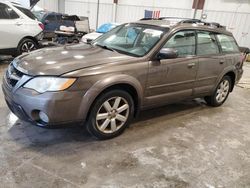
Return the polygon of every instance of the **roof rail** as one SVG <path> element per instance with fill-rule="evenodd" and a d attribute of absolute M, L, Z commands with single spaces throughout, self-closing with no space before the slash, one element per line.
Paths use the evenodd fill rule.
<path fill-rule="evenodd" d="M 220 28 L 225 29 L 225 26 L 220 25 L 219 23 L 213 22 L 205 22 L 201 20 L 197 19 L 187 19 L 189 20 L 184 20 L 178 23 L 186 23 L 193 24 L 191 23 L 196 24 L 202 24 L 206 26 L 208 26 Z"/>
<path fill-rule="evenodd" d="M 206 26 L 214 27 L 224 29 L 226 29 L 226 27 L 219 24 L 220 23 L 212 22 L 205 22 L 199 19 L 194 19 L 178 17 L 161 17 L 159 18 L 144 18 L 140 19 L 141 21 L 146 20 L 164 20 L 169 21 L 174 23 L 171 24 L 180 24 L 184 23 L 193 24 L 198 24 Z"/>
<path fill-rule="evenodd" d="M 178 20 L 176 19 L 183 20 L 189 20 L 190 18 L 176 17 L 160 17 L 159 20 L 164 20 L 175 19 Z"/>
<path fill-rule="evenodd" d="M 139 19 L 143 21 L 144 20 L 166 20 L 174 19 L 178 20 L 176 19 L 183 20 L 189 20 L 190 18 L 174 17 L 162 17 L 158 18 L 145 18 Z"/>

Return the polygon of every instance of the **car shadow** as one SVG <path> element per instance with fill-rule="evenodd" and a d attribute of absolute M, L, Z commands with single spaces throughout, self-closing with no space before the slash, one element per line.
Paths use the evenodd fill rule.
<path fill-rule="evenodd" d="M 163 116 L 179 116 L 199 110 L 205 106 L 207 106 L 204 100 L 200 99 L 196 99 L 192 100 L 187 100 L 176 103 L 171 104 L 156 108 L 145 110 L 141 112 L 140 113 L 138 117 L 135 121 L 138 122 L 142 121 L 146 121 L 150 119 L 157 118 Z"/>
<path fill-rule="evenodd" d="M 41 149 L 49 146 L 61 144 L 66 143 L 80 143 L 89 144 L 99 142 L 98 140 L 88 134 L 84 126 L 80 126 L 75 124 L 68 126 L 64 126 L 60 128 L 53 129 L 45 128 L 38 127 L 29 123 L 19 120 L 17 120 L 14 124 L 12 120 L 7 120 L 6 125 L 8 131 L 8 135 L 12 141 L 25 145 L 25 147 L 29 147 L 29 149 L 33 149 L 37 150 L 37 147 Z M 135 129 L 141 129 L 143 126 L 155 126 L 152 123 L 148 124 L 143 122 L 151 121 L 158 118 L 164 117 L 164 119 L 179 117 L 186 114 L 195 112 L 205 108 L 205 103 L 201 100 L 193 100 L 191 101 L 186 101 L 173 104 L 158 108 L 142 111 L 138 117 L 133 121 L 131 126 Z M 112 143 L 112 140 L 116 140 L 117 138 L 107 141 Z M 162 121 L 160 119 L 155 121 Z M 141 132 L 138 130 L 138 134 Z M 124 134 L 126 135 L 126 131 Z"/>

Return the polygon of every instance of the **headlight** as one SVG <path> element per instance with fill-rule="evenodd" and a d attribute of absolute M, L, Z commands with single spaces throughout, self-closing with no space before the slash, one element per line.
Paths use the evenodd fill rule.
<path fill-rule="evenodd" d="M 23 86 L 26 88 L 27 88 L 35 90 L 40 93 L 43 93 L 49 91 L 60 91 L 64 90 L 68 88 L 74 83 L 76 79 L 74 78 L 68 78 L 50 77 L 37 77 L 32 79 Z"/>

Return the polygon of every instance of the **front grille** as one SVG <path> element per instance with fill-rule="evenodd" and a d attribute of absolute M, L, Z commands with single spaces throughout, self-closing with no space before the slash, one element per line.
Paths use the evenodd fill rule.
<path fill-rule="evenodd" d="M 9 66 L 7 71 L 6 72 L 6 80 L 8 84 L 12 87 L 13 87 L 17 84 L 20 79 L 21 81 L 21 79 L 24 74 L 15 68 L 12 63 Z"/>

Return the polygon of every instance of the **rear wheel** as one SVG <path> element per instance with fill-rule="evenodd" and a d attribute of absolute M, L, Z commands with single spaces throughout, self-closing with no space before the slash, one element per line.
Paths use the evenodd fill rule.
<path fill-rule="evenodd" d="M 38 49 L 38 45 L 37 44 L 34 40 L 30 39 L 26 39 L 28 38 L 24 39 L 20 42 L 20 43 L 17 49 L 17 55 L 21 55 L 23 53 L 27 53 L 32 51 Z"/>
<path fill-rule="evenodd" d="M 134 110 L 134 103 L 132 98 L 130 94 L 124 91 L 120 90 L 113 90 L 107 92 L 103 94 L 99 97 L 97 99 L 94 103 L 90 112 L 88 119 L 87 125 L 87 129 L 91 134 L 99 139 L 109 139 L 117 136 L 121 134 L 125 129 L 127 127 L 133 116 Z"/>
<path fill-rule="evenodd" d="M 220 106 L 225 102 L 231 90 L 232 86 L 232 81 L 230 77 L 228 76 L 224 76 L 218 85 L 213 95 L 205 97 L 205 101 L 206 101 L 208 105 L 213 106 L 215 107 Z"/>

